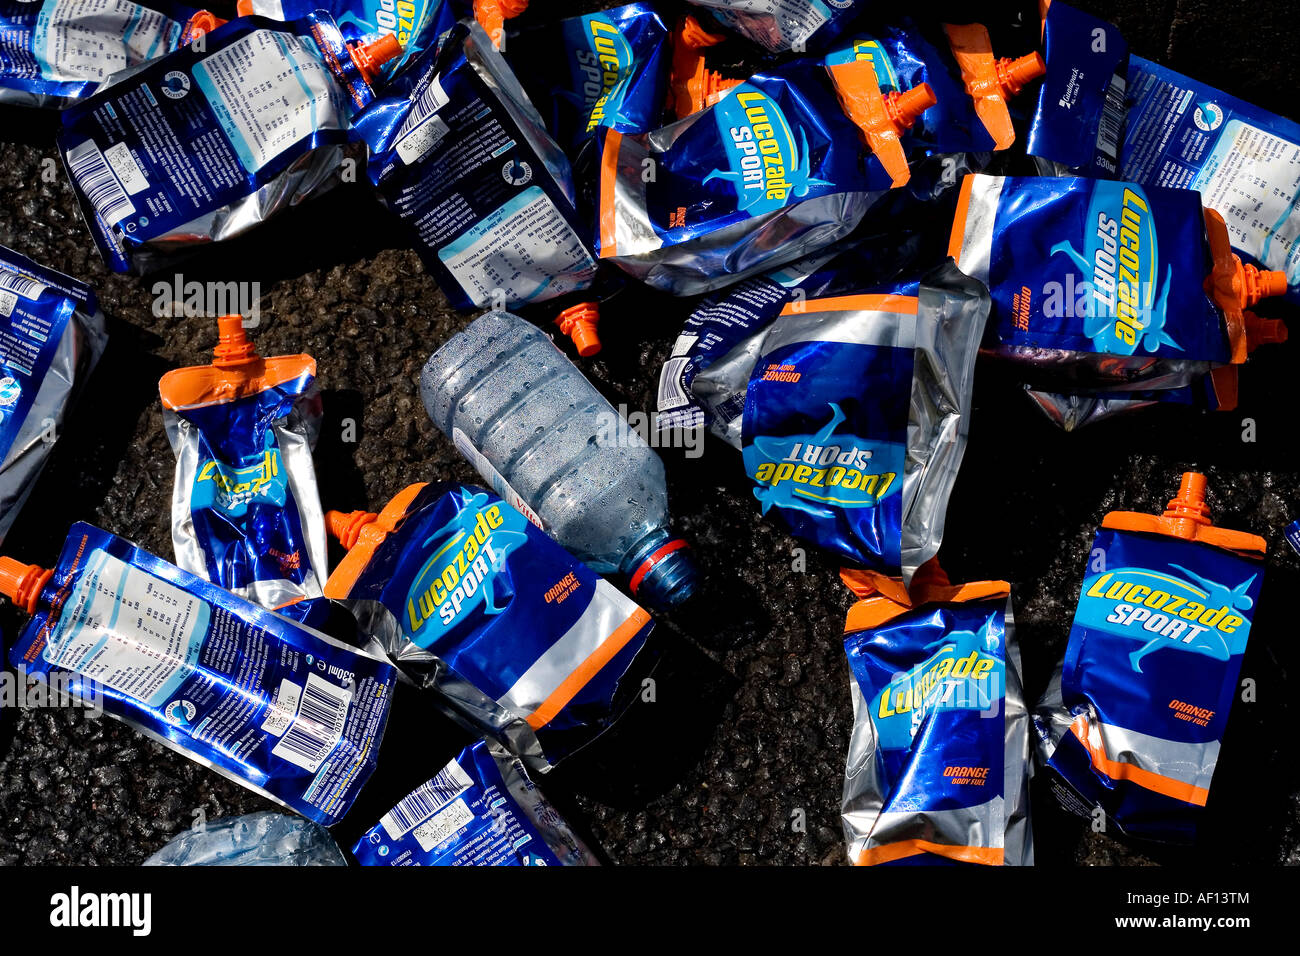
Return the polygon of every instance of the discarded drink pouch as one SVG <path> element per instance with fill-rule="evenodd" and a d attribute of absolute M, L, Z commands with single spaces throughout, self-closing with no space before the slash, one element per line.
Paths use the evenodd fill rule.
<path fill-rule="evenodd" d="M 374 40 L 386 35 L 394 35 L 402 49 L 401 54 L 382 65 L 384 77 L 391 77 L 423 50 L 435 46 L 442 35 L 452 28 L 456 19 L 453 0 L 405 0 L 396 4 L 391 0 L 244 0 L 240 7 L 241 11 L 276 20 L 291 21 L 302 19 L 322 8 L 329 13 L 348 39 Z"/>
<path fill-rule="evenodd" d="M 823 251 L 777 270 L 744 280 L 707 298 L 691 312 L 674 344 L 670 357 L 662 366 L 657 394 L 656 428 L 661 431 L 677 428 L 692 429 L 705 424 L 726 440 L 728 424 L 738 423 L 743 406 L 743 393 L 725 414 L 716 418 L 694 397 L 692 388 L 695 377 L 741 342 L 764 329 L 776 319 L 792 298 L 799 296 L 801 301 L 807 297 L 806 285 L 818 273 L 819 267 L 835 256 L 833 252 Z"/>
<path fill-rule="evenodd" d="M 983 288 L 946 261 L 918 283 L 900 283 L 874 290 L 789 304 L 765 331 L 740 344 L 694 379 L 694 394 L 719 418 L 744 395 L 739 441 L 746 470 L 764 514 L 773 512 L 792 534 L 869 570 L 880 579 L 902 575 L 905 583 L 916 569 L 937 552 L 942 535 L 947 502 L 965 447 L 971 405 L 974 365 L 989 306 Z"/>
<path fill-rule="evenodd" d="M 597 859 L 530 780 L 521 762 L 498 746 L 480 740 L 464 750 L 432 778 L 402 800 L 359 840 L 351 852 L 362 866 L 544 866 L 600 865 Z"/>
<path fill-rule="evenodd" d="M 212 364 L 172 370 L 159 383 L 165 431 L 176 457 L 172 505 L 172 537 L 178 566 L 269 609 L 322 595 L 327 565 L 327 541 L 312 459 L 322 414 L 314 359 L 306 355 L 259 357 L 248 340 L 239 315 L 219 318 L 220 336 Z"/>
<path fill-rule="evenodd" d="M 276 812 L 258 812 L 209 822 L 199 829 L 184 830 L 158 851 L 144 861 L 143 866 L 347 866 L 347 860 L 327 830 L 309 820 Z"/>
<path fill-rule="evenodd" d="M 818 0 L 691 0 L 695 5 L 707 8 L 722 23 L 770 52 L 801 51 L 814 49 L 831 41 L 857 16 L 869 6 L 868 0 L 835 0 L 831 4 Z"/>
<path fill-rule="evenodd" d="M 669 70 L 668 27 L 650 4 L 633 3 L 540 26 L 511 37 L 505 51 L 506 59 L 542 115 L 553 138 L 573 155 L 579 146 L 590 140 L 598 126 L 638 134 L 662 125 Z M 556 69 L 557 54 L 563 57 L 564 69 Z"/>
<path fill-rule="evenodd" d="M 934 100 L 928 86 L 883 95 L 867 60 L 831 66 L 798 60 L 774 72 L 755 75 L 709 107 L 650 133 L 634 136 L 607 129 L 599 130 L 598 255 L 652 286 L 681 296 L 706 292 L 810 254 L 848 235 L 877 198 L 890 188 L 907 182 L 909 173 L 901 136 Z"/>
<path fill-rule="evenodd" d="M 437 50 L 429 49 L 416 59 L 356 121 L 358 132 L 370 147 L 369 175 L 387 204 L 412 233 L 415 249 L 456 308 L 516 306 L 557 297 L 589 286 L 595 275 L 595 261 L 580 235 L 570 164 L 507 65 L 477 23 L 458 23 Z"/>
<path fill-rule="evenodd" d="M 928 82 L 937 102 L 919 116 L 909 136 L 909 146 L 947 153 L 1005 150 L 1016 140 L 1007 101 L 1044 70 L 1040 55 L 1034 53 L 1016 60 L 996 60 L 987 28 L 978 23 L 927 25 L 905 18 L 899 23 L 854 31 L 839 41 L 823 62 L 832 65 L 864 60 L 871 63 L 882 93 L 899 92 Z"/>
<path fill-rule="evenodd" d="M 104 318 L 89 286 L 40 265 L 0 245 L 0 542 L 4 538 L 30 493 L 55 444 L 53 439 L 62 434 L 70 407 L 101 356 L 107 343 Z"/>
<path fill-rule="evenodd" d="M 64 686 L 72 695 L 101 701 L 104 710 L 186 756 L 319 823 L 331 825 L 344 814 L 372 772 L 388 713 L 396 671 L 388 662 L 342 644 L 255 605 L 158 558 L 130 542 L 85 523 L 73 525 L 52 573 L 5 558 L 0 559 L 0 589 L 33 616 L 9 655 L 11 663 L 21 671 Z"/>
<path fill-rule="evenodd" d="M 1220 213 L 1228 225 L 1232 247 L 1248 263 L 1286 273 L 1292 301 L 1300 301 L 1300 169 L 1295 160 L 1300 150 L 1300 123 L 1274 114 L 1137 56 L 1131 58 L 1128 81 L 1130 103 L 1122 155 L 1122 178 L 1143 184 L 1199 190 L 1205 206 Z"/>
<path fill-rule="evenodd" d="M 1265 540 L 1255 535 L 1222 529 L 1210 524 L 1203 475 L 1184 473 L 1179 493 L 1162 516 L 1111 511 L 1097 534 L 1090 554 L 1104 556 L 1104 565 L 1090 558 L 1062 665 L 1034 714 L 1041 756 L 1074 793 L 1062 793 L 1066 805 L 1086 815 L 1099 806 L 1128 835 L 1173 842 L 1191 842 L 1208 793 L 1262 582 Z"/>
<path fill-rule="evenodd" d="M 333 185 L 348 137 L 349 117 L 373 97 L 366 78 L 375 76 L 377 52 L 347 44 L 329 16 L 319 12 L 289 24 L 253 17 L 241 17 L 207 34 L 201 53 L 192 45 L 166 55 L 64 112 L 58 144 L 84 215 L 102 255 L 113 270 L 142 272 L 187 249 L 240 235 L 277 212 Z"/>
<path fill-rule="evenodd" d="M 1126 41 L 1114 25 L 1061 2 L 1053 0 L 1044 21 L 1044 42 L 1046 71 L 1028 129 L 1027 152 L 1038 161 L 1043 175 L 1080 175 L 1111 179 L 1119 177 L 1130 57 Z M 1150 185 L 1173 186 L 1179 184 L 1160 181 Z"/>
<path fill-rule="evenodd" d="M 1244 362 L 1247 352 L 1247 324 L 1239 303 L 1226 315 L 1205 287 L 1217 266 L 1211 247 L 1222 244 L 1212 233 L 1224 233 L 1221 218 L 1203 211 L 1198 193 L 1142 186 L 1132 183 L 1076 178 L 1031 178 L 973 175 L 964 180 L 948 251 L 963 271 L 988 285 L 993 304 L 987 350 L 1054 385 L 1141 390 L 1182 386 L 1217 365 Z"/>
<path fill-rule="evenodd" d="M 862 597 L 848 612 L 844 645 L 851 674 L 850 687 L 854 718 L 842 798 L 842 819 L 850 862 L 857 865 L 906 864 L 1033 865 L 1033 850 L 1029 816 L 1030 722 L 1023 696 L 1019 648 L 1015 639 L 1009 585 L 995 580 L 954 586 L 928 565 L 913 578 L 912 607 L 871 592 L 871 586 L 847 570 L 844 581 Z"/>
<path fill-rule="evenodd" d="M 176 48 L 182 38 L 183 23 L 195 10 L 164 3 L 142 4 L 119 0 L 0 0 L 0 103 L 61 109 L 94 92 L 102 81 L 117 72 L 166 54 Z"/>
<path fill-rule="evenodd" d="M 618 687 L 654 626 L 648 614 L 497 496 L 474 486 L 415 484 L 396 496 L 379 514 L 330 512 L 330 525 L 350 551 L 326 583 L 326 596 L 343 600 L 392 661 L 419 685 L 436 690 L 450 715 L 464 726 L 500 739 L 539 771 L 592 739 L 613 720 Z"/>
<path fill-rule="evenodd" d="M 714 414 L 693 393 L 694 378 L 741 343 L 764 330 L 781 315 L 788 303 L 796 303 L 862 288 L 863 284 L 884 283 L 914 269 L 926 256 L 925 244 L 915 235 L 900 236 L 897 224 L 883 222 L 884 233 L 867 236 L 859 230 L 836 250 L 824 250 L 773 271 L 747 279 L 706 298 L 692 311 L 662 368 L 659 382 L 656 422 L 657 430 L 697 428 L 707 424 L 719 437 L 738 447 L 744 396 L 743 390 Z"/>

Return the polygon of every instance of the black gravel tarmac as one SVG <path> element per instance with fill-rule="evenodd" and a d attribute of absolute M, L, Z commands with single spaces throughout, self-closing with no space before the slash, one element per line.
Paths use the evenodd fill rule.
<path fill-rule="evenodd" d="M 170 315 L 174 279 L 247 283 L 260 297 L 256 343 L 262 355 L 308 352 L 318 360 L 327 421 L 315 461 L 327 508 L 376 507 L 411 482 L 476 477 L 420 407 L 416 377 L 428 354 L 469 320 L 453 310 L 364 186 L 351 184 L 288 213 L 244 239 L 144 279 L 109 274 L 95 252 L 52 144 L 57 118 L 10 109 L 0 112 L 0 243 L 93 284 L 109 318 L 111 345 L 38 487 L 4 545 L 4 553 L 37 563 L 52 563 L 69 523 L 87 519 L 169 558 L 173 459 L 163 432 L 156 381 L 169 368 L 206 361 L 216 337 L 214 320 Z M 942 558 L 953 579 L 1010 579 L 1030 698 L 1037 698 L 1062 651 L 1092 534 L 1109 509 L 1161 511 L 1185 468 L 1207 472 L 1216 522 L 1263 535 L 1270 543 L 1266 580 L 1242 675 L 1256 681 L 1256 701 L 1235 704 L 1198 845 L 1186 850 L 1129 845 L 1061 812 L 1037 780 L 1033 812 L 1040 865 L 1194 862 L 1208 864 L 1300 863 L 1300 770 L 1293 728 L 1300 724 L 1300 656 L 1289 601 L 1300 592 L 1300 561 L 1283 540 L 1285 524 L 1300 515 L 1294 368 L 1300 342 L 1263 349 L 1244 369 L 1240 410 L 1211 416 L 1165 407 L 1067 434 L 1058 431 L 995 369 L 981 372 L 968 451 L 950 508 Z M 654 703 L 637 703 L 617 730 L 543 779 L 543 787 L 610 862 L 622 864 L 831 864 L 845 860 L 838 805 L 851 718 L 841 629 L 849 599 L 832 562 L 808 552 L 804 568 L 791 538 L 759 518 L 736 453 L 711 440 L 698 458 L 664 448 L 677 527 L 693 544 L 704 577 L 700 600 L 663 620 Z M 266 800 L 113 722 L 63 708 L 0 714 L 0 864 L 136 864 L 195 821 L 268 808 Z M 1290 3 L 1254 0 L 1227 5 L 1199 0 L 1077 0 L 1077 4 L 1121 24 L 1133 50 L 1282 114 L 1300 115 L 1300 38 Z M 685 311 L 683 303 L 628 290 L 605 310 L 602 354 L 579 364 L 616 407 L 652 411 L 657 377 Z M 468 742 L 412 692 L 397 701 L 377 775 L 338 834 L 346 843 Z M 8 605 L 0 613 L 6 645 L 16 635 L 22 617 Z"/>

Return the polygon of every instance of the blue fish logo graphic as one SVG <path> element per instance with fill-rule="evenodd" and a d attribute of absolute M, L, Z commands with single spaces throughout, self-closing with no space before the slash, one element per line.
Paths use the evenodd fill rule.
<path fill-rule="evenodd" d="M 877 730 L 882 749 L 901 749 L 909 746 L 925 721 L 935 714 L 958 710 L 990 711 L 1003 694 L 1003 661 L 996 654 L 997 638 L 989 640 L 970 630 L 953 630 L 921 649 L 926 658 L 905 672 L 897 674 L 871 699 L 870 713 Z"/>
<path fill-rule="evenodd" d="M 764 93 L 748 83 L 742 83 L 712 107 L 729 162 L 729 169 L 713 169 L 702 181 L 724 180 L 731 183 L 737 196 L 739 210 L 756 217 L 783 208 L 792 200 L 807 197 L 814 188 L 830 187 L 832 182 L 812 176 L 810 153 L 806 131 L 800 126 L 797 139 L 780 107 Z"/>
<path fill-rule="evenodd" d="M 1127 655 L 1131 668 L 1140 674 L 1144 657 L 1165 648 L 1226 660 L 1245 649 L 1250 623 L 1245 614 L 1255 603 L 1250 594 L 1259 575 L 1254 575 L 1233 588 L 1225 586 L 1179 565 L 1168 566 L 1180 576 L 1142 568 L 1119 568 L 1086 579 L 1076 614 L 1076 624 L 1140 641 L 1142 645 Z"/>
<path fill-rule="evenodd" d="M 847 418 L 838 403 L 830 402 L 831 418 L 814 435 L 758 436 L 742 451 L 747 471 L 757 485 L 753 492 L 765 516 L 772 507 L 798 510 L 817 517 L 830 517 L 833 508 L 875 507 L 880 500 L 901 488 L 901 445 L 889 442 L 866 442 L 853 436 L 835 435 L 836 430 Z"/>
<path fill-rule="evenodd" d="M 559 96 L 571 103 L 586 118 L 585 131 L 589 133 L 597 127 L 625 128 L 637 126 L 637 120 L 623 110 L 634 68 L 633 52 L 627 39 L 609 17 L 602 14 L 593 14 L 578 19 L 571 27 L 566 27 L 566 44 L 571 52 L 569 65 L 573 88 L 559 92 Z"/>
<path fill-rule="evenodd" d="M 1069 239 L 1052 245 L 1050 255 L 1064 254 L 1072 262 L 1091 289 L 1087 310 L 1081 317 L 1083 334 L 1092 340 L 1097 352 L 1133 356 L 1139 349 L 1148 354 L 1159 354 L 1162 348 L 1183 349 L 1166 330 L 1168 297 L 1171 288 L 1172 264 L 1166 267 L 1160 279 L 1157 236 L 1147 197 L 1138 185 L 1098 180 L 1092 184 L 1093 193 L 1084 223 L 1089 232 L 1081 253 Z"/>
<path fill-rule="evenodd" d="M 1147 654 L 1166 646 L 1202 653 L 1218 660 L 1227 660 L 1231 655 L 1231 650 L 1223 635 L 1212 629 L 1208 629 L 1187 643 L 1173 642 L 1158 636 L 1130 655 L 1130 664 L 1135 671 L 1141 673 L 1140 662 Z M 1257 575 L 1253 575 L 1235 588 L 1227 588 L 1179 565 L 1171 563 L 1170 567 L 1201 585 L 1205 594 L 1205 604 L 1210 607 L 1227 607 L 1237 610 L 1248 610 L 1253 607 L 1253 599 L 1246 593 L 1254 583 Z"/>
<path fill-rule="evenodd" d="M 484 615 L 498 615 L 506 608 L 509 595 L 503 599 L 497 592 L 508 555 L 527 542 L 526 518 L 500 501 L 490 502 L 487 493 L 461 497 L 464 506 L 457 514 L 423 541 L 422 548 L 437 547 L 416 576 L 407 595 L 404 628 L 408 638 L 419 646 L 428 648 L 453 627 L 465 619 L 465 612 L 480 608 Z"/>

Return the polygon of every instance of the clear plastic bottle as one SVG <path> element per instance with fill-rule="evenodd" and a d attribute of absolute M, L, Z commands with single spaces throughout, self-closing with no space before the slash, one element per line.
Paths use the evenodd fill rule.
<path fill-rule="evenodd" d="M 658 456 L 540 329 L 523 319 L 505 312 L 488 312 L 436 350 L 421 375 L 421 397 L 431 418 L 502 496 L 598 572 L 623 574 L 637 599 L 655 608 L 677 605 L 692 595 L 697 571 L 684 542 L 670 533 L 664 467 Z"/>

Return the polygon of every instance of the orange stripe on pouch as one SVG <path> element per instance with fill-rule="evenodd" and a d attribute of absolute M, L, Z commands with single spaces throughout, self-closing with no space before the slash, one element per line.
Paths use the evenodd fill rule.
<path fill-rule="evenodd" d="M 1005 861 L 1003 848 L 945 845 L 917 839 L 911 839 L 867 849 L 860 854 L 855 862 L 856 866 L 869 866 L 882 864 L 926 853 L 932 854 L 956 861 L 1001 867 Z"/>
<path fill-rule="evenodd" d="M 918 313 L 918 301 L 916 297 L 893 294 L 876 294 L 827 297 L 788 303 L 782 311 L 782 315 L 823 312 L 846 311 L 873 311 L 909 314 L 914 315 Z"/>
<path fill-rule="evenodd" d="M 971 197 L 973 186 L 973 176 L 968 174 L 963 180 L 955 213 L 952 232 L 948 249 L 948 254 L 960 268 L 960 254 L 964 241 Z"/>
<path fill-rule="evenodd" d="M 622 134 L 611 129 L 606 135 L 601 161 L 600 182 L 600 207 L 599 214 L 600 246 L 599 257 L 608 258 L 617 255 L 616 234 L 616 219 L 615 196 L 619 155 L 621 151 Z"/>
<path fill-rule="evenodd" d="M 1209 790 L 1146 770 L 1134 764 L 1111 760 L 1100 747 L 1094 750 L 1087 738 L 1087 733 L 1083 726 L 1085 718 L 1079 717 L 1071 725 L 1071 731 L 1089 753 L 1093 768 L 1112 779 L 1129 781 L 1149 790 L 1193 805 L 1205 806 Z"/>
<path fill-rule="evenodd" d="M 638 608 L 573 671 L 569 674 L 527 719 L 527 723 L 535 730 L 539 730 L 551 721 L 609 661 L 613 659 L 651 619 L 646 610 Z"/>

